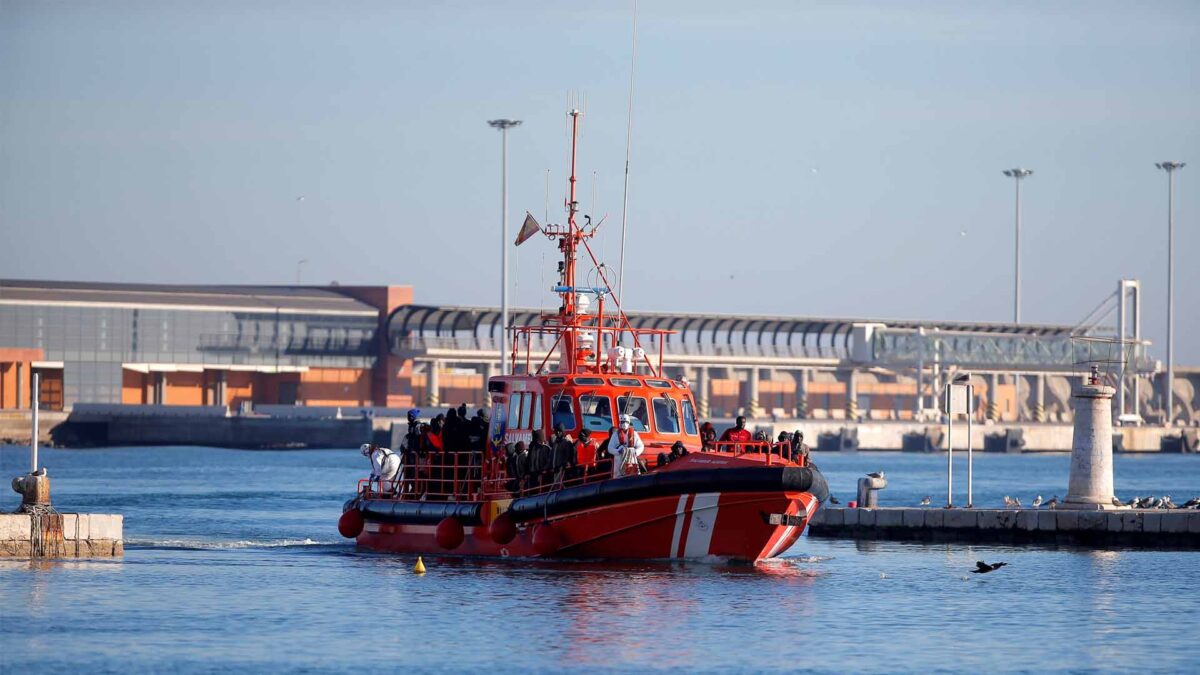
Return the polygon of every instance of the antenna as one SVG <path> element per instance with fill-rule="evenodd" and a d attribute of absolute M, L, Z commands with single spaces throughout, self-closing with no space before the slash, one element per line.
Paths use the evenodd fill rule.
<path fill-rule="evenodd" d="M 634 81 L 636 61 L 636 41 L 637 1 L 633 0 L 633 9 L 632 50 L 630 76 L 630 84 L 627 123 L 627 137 L 622 215 L 621 239 L 618 282 L 616 298 L 620 306 L 624 307 L 624 264 L 627 223 L 628 195 L 632 129 L 632 118 L 634 94 Z"/>

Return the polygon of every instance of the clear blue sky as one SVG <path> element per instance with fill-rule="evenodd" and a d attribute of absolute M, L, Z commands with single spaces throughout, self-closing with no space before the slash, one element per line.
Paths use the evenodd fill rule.
<path fill-rule="evenodd" d="M 1153 163 L 1171 158 L 1192 163 L 1177 176 L 1177 358 L 1200 366 L 1200 2 L 641 2 L 627 275 L 628 303 L 635 309 L 1006 321 L 1012 316 L 1013 185 L 1000 171 L 1018 165 L 1036 170 L 1023 186 L 1023 319 L 1073 325 L 1126 276 L 1143 280 L 1146 329 L 1160 358 L 1165 331 L 1166 177 Z M 616 264 L 630 55 L 630 3 L 444 2 L 70 2 L 0 0 L 0 277 L 195 283 L 292 283 L 301 258 L 308 283 L 413 284 L 422 303 L 498 304 L 499 136 L 484 121 L 505 115 L 526 121 L 510 135 L 510 215 L 514 231 L 526 209 L 544 214 L 546 170 L 551 170 L 552 221 L 560 218 L 566 166 L 565 110 L 569 91 L 587 96 L 580 199 L 586 211 L 609 216 L 597 247 Z M 547 304 L 554 250 L 540 238 L 518 249 L 517 304 Z"/>

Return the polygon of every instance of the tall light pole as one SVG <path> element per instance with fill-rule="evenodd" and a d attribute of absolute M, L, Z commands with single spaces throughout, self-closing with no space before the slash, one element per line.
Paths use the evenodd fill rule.
<path fill-rule="evenodd" d="M 1168 233 L 1167 328 L 1167 371 L 1166 394 L 1166 425 L 1171 426 L 1173 419 L 1173 383 L 1174 379 L 1173 360 L 1173 332 L 1174 328 L 1173 313 L 1173 259 L 1174 219 L 1173 196 L 1173 175 L 1175 171 L 1184 168 L 1187 163 L 1169 161 L 1156 163 L 1156 167 L 1167 172 L 1168 178 Z"/>
<path fill-rule="evenodd" d="M 1015 223 L 1014 264 L 1015 268 L 1014 279 L 1014 324 L 1020 324 L 1020 290 L 1021 286 L 1020 259 L 1020 239 L 1021 221 L 1020 198 L 1020 187 L 1023 179 L 1033 174 L 1033 170 L 1018 168 L 1003 171 L 1004 175 L 1013 178 L 1016 190 L 1015 195 Z M 1020 421 L 1021 403 L 1021 395 L 1020 388 L 1021 375 L 1017 374 L 1014 379 L 1015 385 L 1015 397 L 1016 401 L 1015 420 Z"/>
<path fill-rule="evenodd" d="M 500 349 L 501 365 L 500 374 L 504 375 L 508 374 L 508 335 L 507 331 L 509 314 L 508 303 L 508 264 L 507 260 L 508 238 L 507 183 L 507 130 L 521 124 L 521 120 L 497 119 L 487 122 L 491 126 L 501 130 L 502 138 L 502 232 L 501 237 L 502 243 L 501 268 L 501 321 L 502 327 Z"/>

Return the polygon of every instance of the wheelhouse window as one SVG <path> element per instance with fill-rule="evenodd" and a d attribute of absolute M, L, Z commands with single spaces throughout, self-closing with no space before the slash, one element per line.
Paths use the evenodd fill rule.
<path fill-rule="evenodd" d="M 525 429 L 530 428 L 531 416 L 531 407 L 533 395 L 532 393 L 525 393 L 520 395 L 522 396 L 520 414 L 520 428 Z"/>
<path fill-rule="evenodd" d="M 580 395 L 579 404 L 583 428 L 595 431 L 601 431 L 607 433 L 613 425 L 612 403 L 609 397 L 592 393 Z"/>
<path fill-rule="evenodd" d="M 617 397 L 617 404 L 619 415 L 629 415 L 631 418 L 631 425 L 636 431 L 643 432 L 649 430 L 649 413 L 645 399 L 640 397 L 625 396 Z"/>
<path fill-rule="evenodd" d="M 611 382 L 614 386 L 627 387 L 637 387 L 641 386 L 641 382 L 634 378 L 630 378 L 612 377 Z"/>
<path fill-rule="evenodd" d="M 519 428 L 520 416 L 519 418 L 521 394 L 512 394 L 509 399 L 508 422 L 508 429 L 515 429 Z"/>
<path fill-rule="evenodd" d="M 560 393 L 551 397 L 551 405 L 552 425 L 556 426 L 560 424 L 567 430 L 574 429 L 576 426 L 575 413 L 572 396 L 564 393 Z"/>
<path fill-rule="evenodd" d="M 647 385 L 653 388 L 662 389 L 671 389 L 671 383 L 666 380 L 659 380 L 649 379 L 645 381 Z"/>
<path fill-rule="evenodd" d="M 537 393 L 534 398 L 532 413 L 532 429 L 543 429 L 542 393 Z"/>
<path fill-rule="evenodd" d="M 680 429 L 679 414 L 676 402 L 672 399 L 666 396 L 653 399 L 653 404 L 655 420 L 655 425 L 658 432 L 662 434 L 678 434 Z"/>
<path fill-rule="evenodd" d="M 689 435 L 698 435 L 698 430 L 696 418 L 692 402 L 690 399 L 686 398 L 683 401 L 683 411 L 685 432 Z"/>

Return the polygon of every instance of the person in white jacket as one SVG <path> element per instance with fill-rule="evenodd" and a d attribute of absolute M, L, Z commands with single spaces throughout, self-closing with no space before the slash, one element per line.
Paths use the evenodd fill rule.
<path fill-rule="evenodd" d="M 370 479 L 374 481 L 378 480 L 382 491 L 393 490 L 398 486 L 398 481 L 401 470 L 401 460 L 399 456 L 389 449 L 373 444 L 362 444 L 361 453 L 369 459 L 372 467 Z"/>
<path fill-rule="evenodd" d="M 618 428 L 612 432 L 608 445 L 609 451 L 613 458 L 613 478 L 618 478 L 629 475 L 636 475 L 638 471 L 638 458 L 644 453 L 644 445 L 640 437 L 631 425 L 631 421 L 629 415 L 623 415 Z"/>

